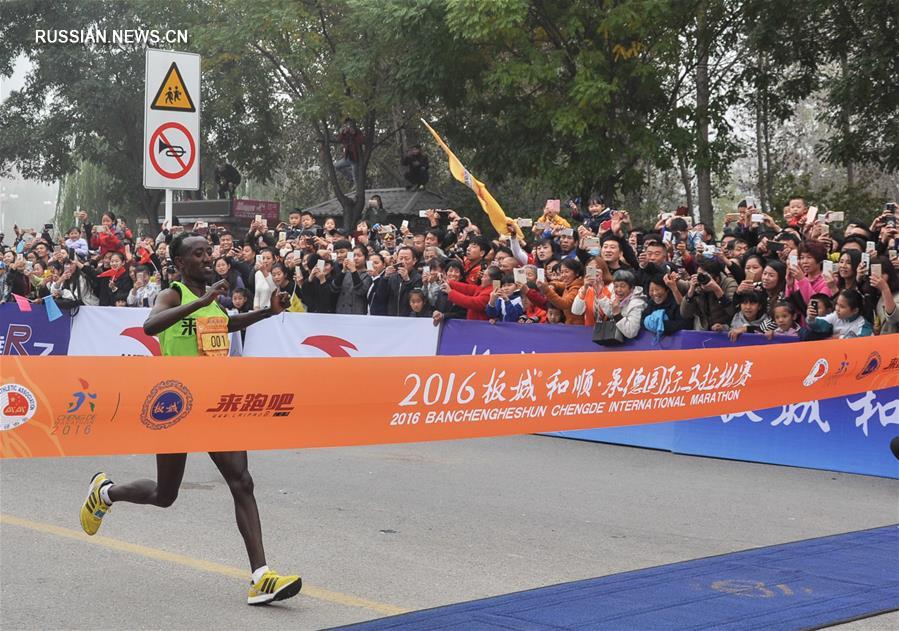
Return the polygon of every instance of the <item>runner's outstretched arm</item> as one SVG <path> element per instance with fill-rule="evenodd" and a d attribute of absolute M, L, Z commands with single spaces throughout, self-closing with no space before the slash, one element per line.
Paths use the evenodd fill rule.
<path fill-rule="evenodd" d="M 282 312 L 285 304 L 289 304 L 289 296 L 285 291 L 272 296 L 271 306 L 267 308 L 259 309 L 246 313 L 230 316 L 228 324 L 228 331 L 233 332 L 242 330 L 263 319 Z"/>

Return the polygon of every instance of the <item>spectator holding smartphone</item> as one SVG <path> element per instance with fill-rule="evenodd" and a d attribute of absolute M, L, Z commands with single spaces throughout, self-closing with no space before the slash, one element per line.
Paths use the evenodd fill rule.
<path fill-rule="evenodd" d="M 422 278 L 416 267 L 416 258 L 413 248 L 406 246 L 402 246 L 396 251 L 396 264 L 387 268 L 386 272 L 388 287 L 388 315 L 406 317 L 410 315 L 409 298 L 409 292 L 413 289 L 422 287 Z"/>
<path fill-rule="evenodd" d="M 899 333 L 899 295 L 899 273 L 887 257 L 872 258 L 872 267 L 880 264 L 880 274 L 872 274 L 869 281 L 871 286 L 877 293 L 877 300 L 874 310 L 874 326 L 877 334 L 882 335 Z"/>
<path fill-rule="evenodd" d="M 516 322 L 525 315 L 525 309 L 520 295 L 512 274 L 506 274 L 502 278 L 500 287 L 494 288 L 490 295 L 486 310 L 486 315 L 491 321 Z"/>
<path fill-rule="evenodd" d="M 840 291 L 836 298 L 834 312 L 823 316 L 819 317 L 816 301 L 811 301 L 807 309 L 806 318 L 810 330 L 826 335 L 832 338 L 845 339 L 873 335 L 872 325 L 862 316 L 863 302 L 863 297 L 857 290 L 849 289 Z"/>
<path fill-rule="evenodd" d="M 564 313 L 565 323 L 571 325 L 584 325 L 584 316 L 574 313 L 572 308 L 583 283 L 584 268 L 578 259 L 565 259 L 560 262 L 557 279 L 550 282 L 537 281 L 537 288 L 545 296 L 548 303 L 558 308 Z"/>
<path fill-rule="evenodd" d="M 467 320 L 488 320 L 486 308 L 493 290 L 494 281 L 501 282 L 503 274 L 498 268 L 491 266 L 483 273 L 480 285 L 476 286 L 464 282 L 448 280 L 444 281 L 443 291 L 447 294 L 449 301 L 458 306 L 466 309 Z"/>

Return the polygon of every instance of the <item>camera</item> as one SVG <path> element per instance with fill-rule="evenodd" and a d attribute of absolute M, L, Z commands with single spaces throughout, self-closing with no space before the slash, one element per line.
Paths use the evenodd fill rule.
<path fill-rule="evenodd" d="M 43 227 L 45 231 L 51 230 L 53 229 L 53 225 L 52 223 L 48 223 L 43 225 Z"/>
<path fill-rule="evenodd" d="M 463 230 L 467 228 L 470 224 L 470 220 L 464 217 L 459 219 L 458 224 L 459 230 Z"/>
<path fill-rule="evenodd" d="M 896 211 L 896 204 L 891 202 L 885 204 L 884 209 L 885 211 L 894 212 Z"/>
<path fill-rule="evenodd" d="M 697 275 L 697 281 L 699 285 L 703 286 L 707 284 L 711 281 L 711 277 L 707 274 L 703 272 L 699 272 Z"/>

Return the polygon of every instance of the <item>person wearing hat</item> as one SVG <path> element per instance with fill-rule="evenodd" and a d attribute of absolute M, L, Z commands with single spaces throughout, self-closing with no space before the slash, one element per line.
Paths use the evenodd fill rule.
<path fill-rule="evenodd" d="M 608 318 L 614 321 L 618 329 L 625 338 L 632 339 L 639 334 L 642 322 L 642 316 L 646 303 L 642 288 L 638 286 L 635 274 L 629 270 L 619 269 L 612 276 L 612 293 L 610 297 L 603 297 L 599 299 L 599 310 Z"/>

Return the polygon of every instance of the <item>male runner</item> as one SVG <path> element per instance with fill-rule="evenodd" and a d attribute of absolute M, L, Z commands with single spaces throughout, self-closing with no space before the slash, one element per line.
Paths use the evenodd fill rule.
<path fill-rule="evenodd" d="M 227 282 L 219 281 L 207 290 L 207 284 L 212 278 L 212 248 L 205 238 L 194 233 L 182 233 L 174 238 L 170 246 L 170 256 L 180 272 L 182 281 L 161 292 L 144 326 L 147 335 L 158 335 L 163 356 L 195 356 L 215 353 L 202 348 L 205 341 L 197 336 L 198 318 L 200 329 L 211 321 L 221 326 L 221 336 L 215 352 L 220 351 L 221 338 L 227 339 L 227 332 L 239 331 L 260 320 L 281 312 L 288 299 L 284 293 L 272 298 L 271 307 L 228 317 L 215 299 L 228 290 Z M 228 484 L 234 500 L 237 524 L 246 546 L 252 572 L 247 602 L 251 605 L 259 605 L 292 597 L 300 591 L 302 584 L 300 576 L 282 576 L 269 569 L 265 560 L 260 522 L 253 490 L 253 481 L 247 467 L 247 451 L 234 452 L 217 452 L 209 454 Z M 157 459 L 157 481 L 144 479 L 124 484 L 113 484 L 102 471 L 91 478 L 88 496 L 80 511 L 81 526 L 88 535 L 95 534 L 115 501 L 169 507 L 176 499 L 185 468 L 186 454 L 158 454 Z"/>

